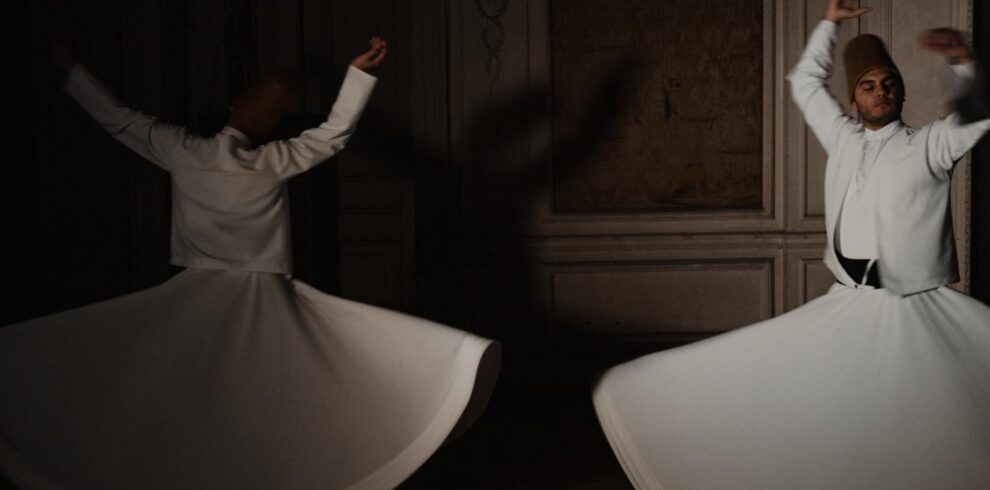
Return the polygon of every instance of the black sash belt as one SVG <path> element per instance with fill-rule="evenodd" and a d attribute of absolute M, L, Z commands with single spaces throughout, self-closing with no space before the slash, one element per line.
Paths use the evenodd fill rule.
<path fill-rule="evenodd" d="M 869 286 L 876 288 L 881 288 L 879 277 L 879 266 L 875 260 L 867 273 L 867 269 L 870 265 L 870 261 L 866 259 L 853 259 L 845 257 L 836 249 L 836 255 L 840 264 L 850 277 L 859 284 Z M 865 274 L 866 276 L 866 282 L 861 282 Z"/>

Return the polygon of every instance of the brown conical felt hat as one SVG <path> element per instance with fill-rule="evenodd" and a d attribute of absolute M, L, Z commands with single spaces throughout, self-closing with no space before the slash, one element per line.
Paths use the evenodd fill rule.
<path fill-rule="evenodd" d="M 854 91 L 857 84 L 862 77 L 871 70 L 878 68 L 886 68 L 895 74 L 900 79 L 903 87 L 903 79 L 898 69 L 889 54 L 882 40 L 877 36 L 870 34 L 864 34 L 854 38 L 847 43 L 844 50 L 844 63 L 846 71 L 847 87 L 850 101 L 854 98 Z"/>

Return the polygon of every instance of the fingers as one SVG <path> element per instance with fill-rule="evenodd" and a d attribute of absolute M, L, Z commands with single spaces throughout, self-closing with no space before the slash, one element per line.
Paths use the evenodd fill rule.
<path fill-rule="evenodd" d="M 374 65 L 372 66 L 377 66 L 384 58 L 386 54 L 387 50 L 386 48 L 382 47 L 375 56 L 372 57 L 370 61 Z"/>
<path fill-rule="evenodd" d="M 967 42 L 963 33 L 957 30 L 950 28 L 938 28 L 926 31 L 922 33 L 919 39 L 919 43 L 923 48 L 933 52 L 947 57 L 952 64 L 956 64 L 962 62 L 966 62 L 971 58 L 971 53 Z"/>
<path fill-rule="evenodd" d="M 373 36 L 370 41 L 372 48 L 369 52 L 368 64 L 371 68 L 377 66 L 385 57 L 387 50 L 387 42 L 379 36 Z"/>
<path fill-rule="evenodd" d="M 865 7 L 857 9 L 851 11 L 849 15 L 849 18 L 853 18 L 858 17 L 872 10 L 872 8 L 868 7 Z"/>
<path fill-rule="evenodd" d="M 851 14 L 860 15 L 871 10 L 871 8 L 869 7 L 856 8 L 857 0 L 842 0 L 839 4 L 839 9 L 847 11 Z"/>
<path fill-rule="evenodd" d="M 830 0 L 826 10 L 825 18 L 830 21 L 837 22 L 858 17 L 872 10 L 870 7 L 853 8 L 854 0 Z"/>
<path fill-rule="evenodd" d="M 932 34 L 950 37 L 954 37 L 958 39 L 962 39 L 963 33 L 956 29 L 949 27 L 943 27 L 939 28 L 931 29 L 925 32 L 925 34 Z"/>
<path fill-rule="evenodd" d="M 367 56 L 363 56 L 360 62 L 359 68 L 372 68 L 377 67 L 384 58 L 386 53 L 386 49 L 382 49 L 373 54 L 372 55 L 370 51 Z"/>
<path fill-rule="evenodd" d="M 387 52 L 387 44 L 385 40 L 379 36 L 373 36 L 369 41 L 370 49 L 360 55 L 352 61 L 352 65 L 358 68 L 363 69 L 373 68 L 379 65 L 384 58 Z"/>
<path fill-rule="evenodd" d="M 956 46 L 961 46 L 965 44 L 963 40 L 962 33 L 950 28 L 939 28 L 926 31 L 921 35 L 920 40 L 922 45 L 930 49 L 951 47 Z"/>
<path fill-rule="evenodd" d="M 926 49 L 937 52 L 942 52 L 946 50 L 951 49 L 952 45 L 949 43 L 940 40 L 932 39 L 923 39 L 921 42 L 921 46 Z"/>

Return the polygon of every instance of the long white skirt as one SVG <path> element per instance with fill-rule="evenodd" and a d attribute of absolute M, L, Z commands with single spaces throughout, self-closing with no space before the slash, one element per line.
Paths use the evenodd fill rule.
<path fill-rule="evenodd" d="M 0 329 L 0 470 L 24 488 L 177 489 L 318 489 L 395 487 L 417 469 L 451 433 L 468 425 L 488 400 L 498 368 L 497 343 L 415 317 L 326 295 L 298 281 L 274 274 L 189 269 L 159 286 L 138 293 Z"/>
<path fill-rule="evenodd" d="M 614 451 L 632 483 L 640 489 L 981 489 L 990 488 L 990 307 L 945 287 L 905 297 L 892 296 L 884 290 L 854 289 L 837 285 L 826 295 L 780 317 L 681 348 L 649 355 L 608 370 L 592 395 L 599 420 Z"/>

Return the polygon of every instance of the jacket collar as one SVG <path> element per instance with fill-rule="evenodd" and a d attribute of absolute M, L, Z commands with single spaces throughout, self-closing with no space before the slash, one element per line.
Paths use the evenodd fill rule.
<path fill-rule="evenodd" d="M 877 141 L 887 139 L 904 126 L 903 122 L 900 120 L 892 122 L 882 128 L 874 131 L 864 126 L 864 136 L 867 141 Z"/>

